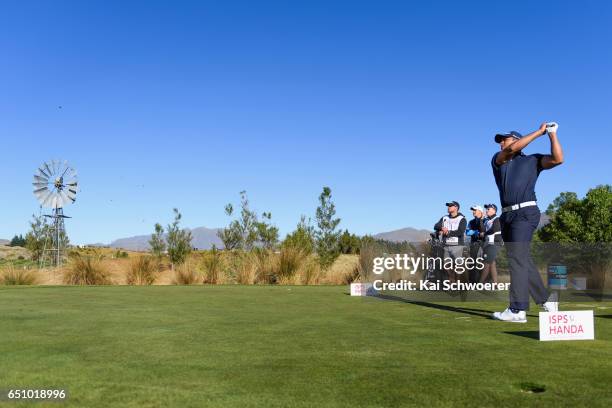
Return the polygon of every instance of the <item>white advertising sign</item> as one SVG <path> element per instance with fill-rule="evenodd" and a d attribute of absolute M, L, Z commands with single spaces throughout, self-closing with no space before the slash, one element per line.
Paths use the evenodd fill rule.
<path fill-rule="evenodd" d="M 372 296 L 376 294 L 376 291 L 373 286 L 372 283 L 351 283 L 350 286 L 350 292 L 351 296 Z"/>
<path fill-rule="evenodd" d="M 539 313 L 539 332 L 541 341 L 566 340 L 594 340 L 594 321 L 593 310 L 588 311 L 573 311 L 543 312 Z"/>

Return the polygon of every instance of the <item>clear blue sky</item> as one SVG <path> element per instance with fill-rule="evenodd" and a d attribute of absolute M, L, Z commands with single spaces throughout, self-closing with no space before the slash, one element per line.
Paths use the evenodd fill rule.
<path fill-rule="evenodd" d="M 454 199 L 465 205 L 498 201 L 489 161 L 497 147 L 492 141 L 494 132 L 514 129 L 526 133 L 547 119 L 560 122 L 559 137 L 566 151 L 566 164 L 540 177 L 537 192 L 543 209 L 560 191 L 574 191 L 581 195 L 595 185 L 612 182 L 612 97 L 612 6 L 610 1 L 469 1 L 307 1 L 218 1 L 98 1 L 2 1 L 0 15 L 0 123 L 2 180 L 0 238 L 26 232 L 31 214 L 40 212 L 31 188 L 31 177 L 38 164 L 53 158 L 68 159 L 79 172 L 82 190 L 76 204 L 67 208 L 69 233 L 74 243 L 108 242 L 115 238 L 151 232 L 154 222 L 170 222 L 172 207 L 182 210 L 186 227 L 226 225 L 223 207 L 245 189 L 256 211 L 270 211 L 283 235 L 294 227 L 301 214 L 313 215 L 323 185 L 331 186 L 343 228 L 363 235 L 409 226 L 429 228 L 445 212 L 444 201 Z M 528 147 L 527 152 L 548 152 L 547 137 Z"/>

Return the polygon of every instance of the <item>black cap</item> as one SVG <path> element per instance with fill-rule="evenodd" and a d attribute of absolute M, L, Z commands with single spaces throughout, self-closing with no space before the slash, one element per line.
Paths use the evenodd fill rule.
<path fill-rule="evenodd" d="M 455 207 L 460 208 L 460 206 L 458 202 L 456 201 L 449 201 L 451 202 L 447 202 L 446 205 L 448 207 L 453 206 L 457 206 Z"/>
<path fill-rule="evenodd" d="M 511 131 L 509 132 L 503 133 L 499 133 L 495 135 L 495 141 L 496 143 L 500 143 L 503 139 L 510 137 L 512 137 L 516 139 L 519 139 L 523 137 L 519 132 L 515 131 Z"/>
<path fill-rule="evenodd" d="M 485 204 L 484 207 L 485 209 L 492 208 L 494 208 L 497 212 L 497 208 L 496 204 Z"/>

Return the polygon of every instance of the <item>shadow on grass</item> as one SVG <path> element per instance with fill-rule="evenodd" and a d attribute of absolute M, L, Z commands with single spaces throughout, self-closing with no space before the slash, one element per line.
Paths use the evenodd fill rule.
<path fill-rule="evenodd" d="M 506 334 L 513 335 L 527 338 L 537 340 L 539 341 L 539 332 L 537 331 L 506 331 L 502 333 Z"/>
<path fill-rule="evenodd" d="M 479 309 L 463 307 L 458 307 L 422 301 L 412 300 L 404 298 L 389 295 L 385 295 L 379 294 L 377 298 L 385 300 L 397 301 L 424 307 L 464 314 L 491 319 L 492 311 L 488 310 Z"/>
<path fill-rule="evenodd" d="M 595 301 L 599 301 L 612 300 L 612 294 L 608 293 L 604 293 L 599 291 L 585 291 L 583 292 L 573 292 L 569 295 L 579 298 L 587 297 L 594 300 Z"/>
<path fill-rule="evenodd" d="M 612 319 L 612 315 L 595 315 L 595 318 L 599 318 Z"/>

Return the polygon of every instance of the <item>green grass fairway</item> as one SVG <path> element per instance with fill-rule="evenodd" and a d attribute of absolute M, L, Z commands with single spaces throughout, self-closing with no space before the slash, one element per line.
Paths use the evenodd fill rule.
<path fill-rule="evenodd" d="M 222 286 L 177 286 L 133 287 L 111 286 L 105 287 L 0 287 L 0 389 L 65 387 L 70 392 L 68 403 L 38 403 L 35 407 L 196 407 L 215 406 L 222 407 L 449 406 L 457 407 L 582 406 L 610 406 L 612 375 L 612 303 L 588 303 L 595 311 L 596 341 L 537 342 L 537 314 L 533 311 L 527 324 L 500 323 L 486 318 L 489 312 L 505 307 L 505 303 L 446 303 L 443 308 L 389 300 L 349 297 L 346 287 Z M 545 392 L 535 393 L 522 390 L 523 382 L 544 386 Z M 0 402 L 0 406 L 32 406 L 28 404 Z M 586 302 L 575 309 L 585 309 Z"/>

